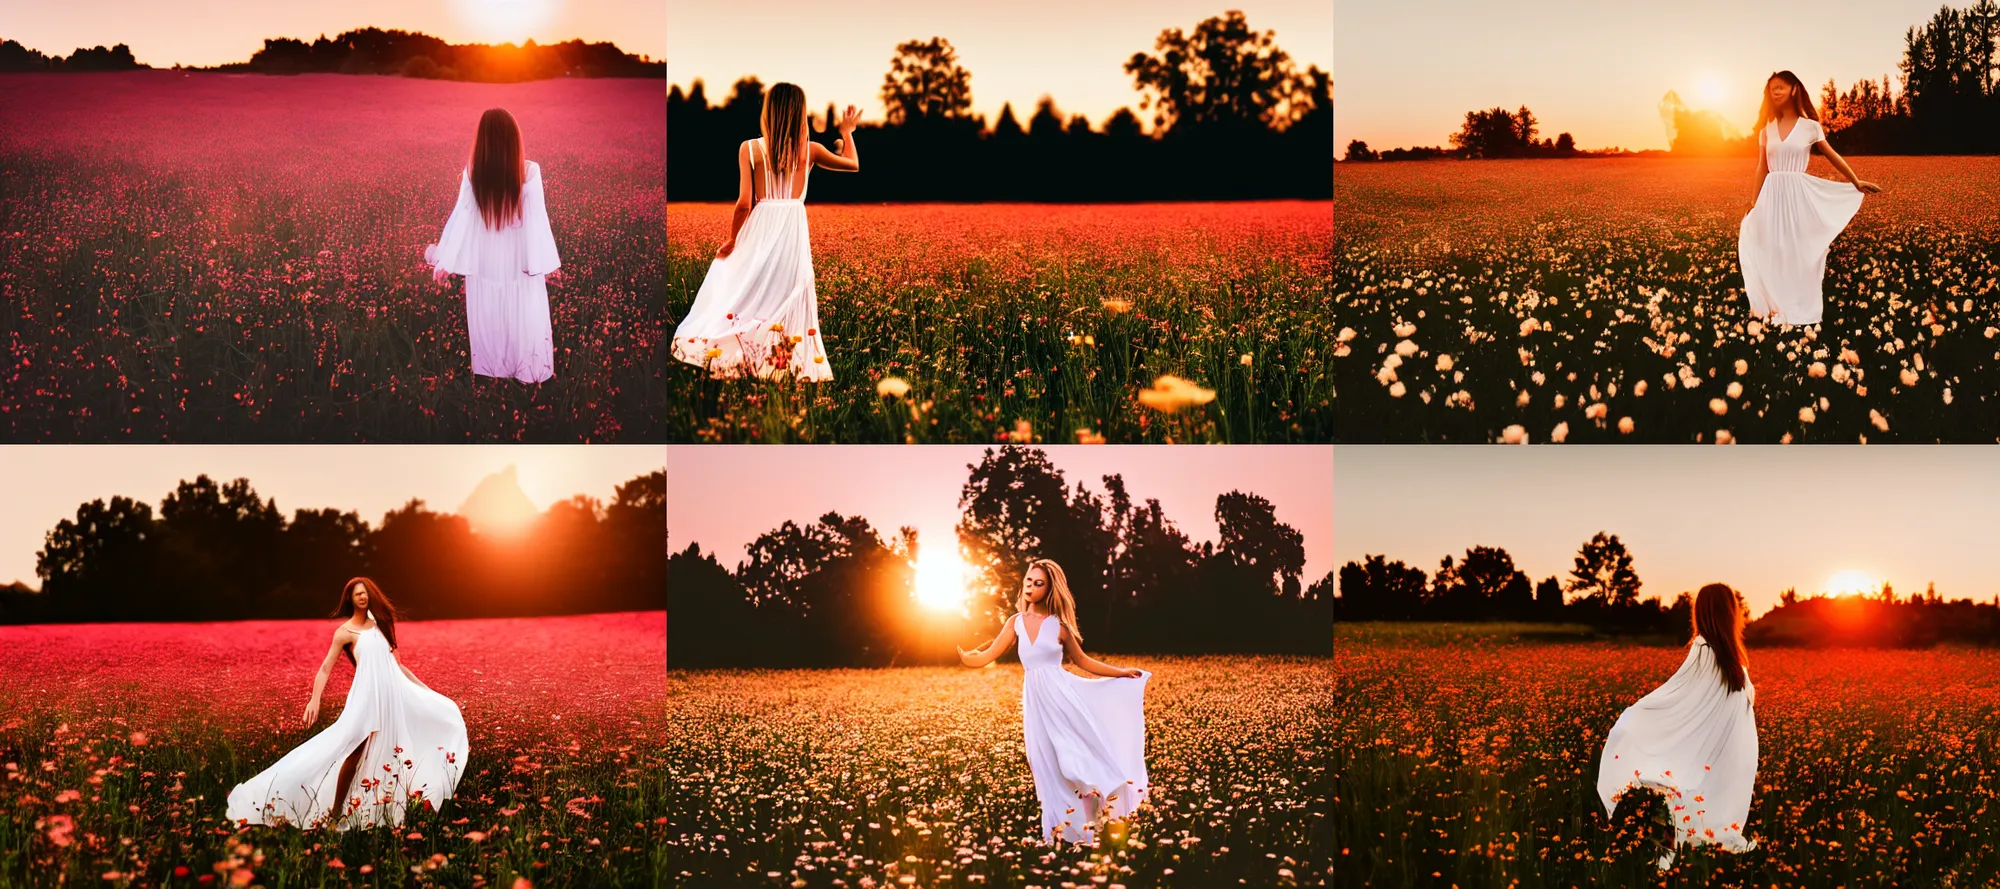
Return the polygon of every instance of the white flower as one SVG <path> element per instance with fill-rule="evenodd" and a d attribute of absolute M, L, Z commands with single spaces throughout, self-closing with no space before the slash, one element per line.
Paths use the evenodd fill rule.
<path fill-rule="evenodd" d="M 1731 381 L 1726 389 L 1727 396 L 1731 399 L 1741 399 L 1743 388 L 1740 382 L 1736 381 Z"/>
<path fill-rule="evenodd" d="M 1747 360 L 1743 359 L 1737 359 L 1734 363 L 1734 368 L 1736 375 L 1740 376 L 1747 375 L 1749 369 Z"/>
<path fill-rule="evenodd" d="M 1440 354 L 1436 363 L 1436 369 L 1440 372 L 1448 372 L 1452 370 L 1454 366 L 1454 360 L 1450 354 Z"/>
<path fill-rule="evenodd" d="M 1399 337 L 1407 338 L 1413 335 L 1416 330 L 1416 326 L 1412 323 L 1405 322 L 1397 325 L 1393 329 L 1394 333 Z"/>
<path fill-rule="evenodd" d="M 1348 327 L 1343 327 L 1338 333 L 1336 341 L 1339 343 L 1347 343 L 1355 339 L 1357 335 L 1356 331 Z"/>
<path fill-rule="evenodd" d="M 1618 428 L 1621 434 L 1631 434 L 1635 427 L 1633 419 L 1629 416 L 1623 416 L 1618 423 Z"/>
<path fill-rule="evenodd" d="M 1416 354 L 1419 348 L 1412 340 L 1404 339 L 1395 344 L 1394 350 L 1397 355 L 1405 357 L 1409 357 Z"/>
<path fill-rule="evenodd" d="M 1827 376 L 1828 370 L 1825 364 L 1819 361 L 1815 361 L 1808 367 L 1808 376 L 1816 378 L 1822 378 Z"/>
<path fill-rule="evenodd" d="M 1501 441 L 1507 444 L 1528 444 L 1528 436 L 1524 427 L 1518 424 L 1513 424 L 1502 430 Z"/>
<path fill-rule="evenodd" d="M 1909 368 L 1906 368 L 1901 371 L 1900 377 L 1902 384 L 1906 387 L 1913 387 L 1918 383 L 1919 379 L 1917 372 Z"/>
<path fill-rule="evenodd" d="M 1798 417 L 1801 422 L 1808 424 L 1816 422 L 1816 414 L 1814 410 L 1811 406 L 1799 408 Z"/>
<path fill-rule="evenodd" d="M 1392 397 L 1399 398 L 1403 397 L 1406 393 L 1406 385 L 1399 381 L 1392 384 L 1389 389 L 1389 393 Z"/>
<path fill-rule="evenodd" d="M 1735 440 L 1732 432 L 1727 429 L 1719 429 L 1716 434 L 1716 444 L 1721 445 L 1727 445 L 1734 444 Z"/>
<path fill-rule="evenodd" d="M 1585 414 L 1587 419 L 1599 420 L 1604 419 L 1608 413 L 1608 406 L 1600 401 L 1592 404 L 1586 408 Z"/>
<path fill-rule="evenodd" d="M 1558 423 L 1551 433 L 1551 441 L 1555 443 L 1565 443 L 1569 430 L 1567 421 Z"/>
<path fill-rule="evenodd" d="M 1877 429 L 1883 432 L 1889 431 L 1889 424 L 1885 417 L 1876 410 L 1871 409 L 1870 414 L 1870 421 Z"/>
<path fill-rule="evenodd" d="M 1709 407 L 1712 412 L 1718 416 L 1726 414 L 1728 409 L 1727 403 L 1722 398 L 1712 398 L 1709 403 Z"/>

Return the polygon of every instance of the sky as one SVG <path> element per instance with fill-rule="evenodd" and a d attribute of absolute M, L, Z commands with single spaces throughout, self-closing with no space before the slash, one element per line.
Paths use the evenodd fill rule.
<path fill-rule="evenodd" d="M 1831 77 L 1845 90 L 1857 80 L 1896 76 L 1906 28 L 1927 22 L 1942 0 L 1876 0 L 1828 3 L 1823 0 L 1686 0 L 1674 3 L 1589 0 L 1525 0 L 1503 4 L 1482 0 L 1334 0 L 1338 30 L 1336 145 L 1360 139 L 1376 149 L 1417 145 L 1446 146 L 1469 110 L 1527 105 L 1548 137 L 1570 131 L 1581 148 L 1667 149 L 1668 143 L 1657 105 L 1670 89 L 1694 109 L 1715 109 L 1742 131 L 1753 126 L 1763 82 L 1774 70 L 1791 69 L 1815 92 Z"/>
<path fill-rule="evenodd" d="M 959 491 L 986 446 L 895 446 L 725 447 L 691 445 L 668 447 L 668 532 L 670 549 L 678 552 L 694 541 L 732 570 L 743 560 L 749 542 L 789 520 L 808 525 L 829 511 L 864 517 L 888 539 L 903 525 L 918 528 L 920 543 L 944 541 L 955 546 Z M 1072 489 L 1079 481 L 1102 496 L 1102 475 L 1121 473 L 1135 502 L 1158 498 L 1166 517 L 1197 543 L 1218 539 L 1213 516 L 1216 496 L 1234 490 L 1258 494 L 1273 503 L 1277 519 L 1302 532 L 1306 558 L 1302 584 L 1309 584 L 1332 569 L 1332 446 L 1067 446 L 1043 448 Z"/>
<path fill-rule="evenodd" d="M 1098 127 L 1120 106 L 1130 106 L 1150 127 L 1150 114 L 1137 108 L 1140 95 L 1122 66 L 1135 52 L 1152 52 L 1160 31 L 1177 27 L 1189 32 L 1201 21 L 1240 8 L 1252 29 L 1275 31 L 1275 41 L 1302 70 L 1310 63 L 1331 71 L 1334 45 L 1333 10 L 1328 0 L 1021 0 L 1009 3 L 935 2 L 931 0 L 880 0 L 832 6 L 813 0 L 767 0 L 746 4 L 674 1 L 667 44 L 669 82 L 686 87 L 698 78 L 706 82 L 711 100 L 719 102 L 738 78 L 753 74 L 767 84 L 785 81 L 800 84 L 816 112 L 830 102 L 861 107 L 864 121 L 881 121 L 884 111 L 878 94 L 897 44 L 940 36 L 950 41 L 971 77 L 973 110 L 993 122 L 1006 101 L 1024 125 L 1041 95 L 1051 95 L 1064 116 L 1082 112 Z"/>
<path fill-rule="evenodd" d="M 609 502 L 619 484 L 662 467 L 660 446 L 550 446 L 516 445 L 405 446 L 388 445 L 272 446 L 91 445 L 87 446 L 0 446 L 0 464 L 9 468 L 0 495 L 0 586 L 17 579 L 39 588 L 34 561 L 47 532 L 89 500 L 125 496 L 147 502 L 157 512 L 161 501 L 180 482 L 206 473 L 220 483 L 246 477 L 261 497 L 272 499 L 288 518 L 298 509 L 336 508 L 354 512 L 376 527 L 385 513 L 417 497 L 437 511 L 456 511 L 480 480 L 513 464 L 523 492 L 538 509 L 581 493 Z"/>
<path fill-rule="evenodd" d="M 1596 447 L 1337 447 L 1335 558 L 1341 565 L 1377 553 L 1432 573 L 1444 555 L 1460 556 L 1473 545 L 1502 546 L 1532 581 L 1567 576 L 1579 546 L 1599 530 L 1618 535 L 1633 555 L 1643 597 L 1658 596 L 1664 601 L 1713 581 L 1727 583 L 1744 595 L 1754 616 L 1769 610 L 1787 586 L 1806 596 L 1823 590 L 1838 572 L 1857 571 L 1891 582 L 1901 596 L 1923 591 L 1931 581 L 1945 598 L 1989 600 L 2000 590 L 2000 570 L 1991 559 L 1993 531 L 2000 524 L 2000 463 L 1991 447 L 1895 446 L 1712 447 L 1615 445 Z"/>
<path fill-rule="evenodd" d="M 0 36 L 50 55 L 68 55 L 77 48 L 128 44 L 139 62 L 163 69 L 178 64 L 200 66 L 247 61 L 266 38 L 289 37 L 308 40 L 371 26 L 427 33 L 451 43 L 560 42 L 572 39 L 615 43 L 626 52 L 660 59 L 666 53 L 666 0 L 174 0 L 64 0 L 60 2 L 8 2 L 0 13 Z"/>

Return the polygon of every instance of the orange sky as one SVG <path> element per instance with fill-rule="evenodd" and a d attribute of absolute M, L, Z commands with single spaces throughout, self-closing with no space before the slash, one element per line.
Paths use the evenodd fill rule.
<path fill-rule="evenodd" d="M 1787 586 L 1807 595 L 1823 590 L 1836 573 L 1850 570 L 1889 580 L 1903 597 L 1934 581 L 1943 597 L 1991 600 L 2000 589 L 2000 577 L 1990 557 L 1991 528 L 2000 525 L 2000 464 L 1986 447 L 1905 446 L 1714 447 L 1613 445 L 1498 448 L 1429 446 L 1336 448 L 1335 559 L 1342 564 L 1378 553 L 1433 574 L 1443 556 L 1461 557 L 1473 545 L 1503 547 L 1534 583 L 1550 575 L 1566 578 L 1579 546 L 1599 530 L 1618 535 L 1630 550 L 1642 582 L 1641 597 L 1659 596 L 1665 602 L 1710 582 L 1725 582 L 1742 592 L 1756 616 L 1770 609 Z"/>
<path fill-rule="evenodd" d="M 1942 0 L 1874 0 L 1830 3 L 1819 0 L 1685 0 L 1673 3 L 1606 3 L 1599 0 L 1527 0 L 1498 4 L 1487 0 L 1338 0 L 1336 145 L 1360 138 L 1376 149 L 1426 144 L 1445 147 L 1469 110 L 1527 105 L 1549 138 L 1568 130 L 1580 147 L 1666 148 L 1669 144 L 1656 106 L 1667 91 L 1676 90 L 1691 107 L 1715 109 L 1742 130 L 1753 125 L 1761 86 L 1772 70 L 1791 69 L 1816 92 L 1831 77 L 1845 89 L 1856 80 L 1897 73 L 1905 29 L 1926 22 Z"/>
<path fill-rule="evenodd" d="M 163 68 L 179 64 L 202 66 L 247 61 L 267 37 L 292 37 L 306 40 L 369 26 L 427 33 L 452 43 L 559 42 L 571 39 L 615 43 L 627 52 L 663 58 L 666 47 L 666 0 L 272 0 L 62 0 L 58 2 L 9 2 L 0 17 L 0 36 L 48 54 L 67 55 L 77 48 L 128 43 L 139 62 Z"/>
<path fill-rule="evenodd" d="M 180 481 L 205 473 L 223 483 L 244 476 L 263 497 L 276 499 L 279 510 L 289 518 L 298 509 L 332 507 L 353 512 L 377 526 L 384 513 L 418 497 L 436 511 L 455 511 L 482 478 L 515 464 L 521 490 L 538 509 L 579 493 L 610 501 L 618 484 L 661 468 L 664 454 L 658 445 L 533 446 L 525 445 L 402 446 L 391 445 L 279 446 L 94 445 L 90 446 L 0 446 L 0 463 L 9 469 L 0 487 L 0 551 L 0 585 L 19 579 L 36 587 L 35 558 L 46 532 L 88 500 L 122 495 L 147 502 L 157 512 L 161 500 Z"/>
<path fill-rule="evenodd" d="M 1333 10 L 1328 0 L 1022 0 L 1005 4 L 890 0 L 831 6 L 811 0 L 763 0 L 754 4 L 678 3 L 672 11 L 668 41 L 669 81 L 685 87 L 698 77 L 707 83 L 712 101 L 721 101 L 737 78 L 753 74 L 767 84 L 786 80 L 802 86 L 816 111 L 829 101 L 860 106 L 867 121 L 879 121 L 884 113 L 878 94 L 897 44 L 941 35 L 952 43 L 971 78 L 973 109 L 992 121 L 1007 101 L 1024 124 L 1040 96 L 1051 94 L 1064 114 L 1083 113 L 1098 127 L 1119 106 L 1137 107 L 1139 96 L 1121 65 L 1135 52 L 1151 52 L 1158 33 L 1172 27 L 1191 30 L 1202 20 L 1240 8 L 1252 29 L 1275 31 L 1275 40 L 1302 69 L 1310 63 L 1330 71 L 1333 57 Z"/>

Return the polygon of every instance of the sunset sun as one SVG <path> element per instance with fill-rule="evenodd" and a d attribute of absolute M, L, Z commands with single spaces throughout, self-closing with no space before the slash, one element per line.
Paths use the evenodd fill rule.
<path fill-rule="evenodd" d="M 1829 579 L 1827 590 L 1829 594 L 1837 596 L 1866 595 L 1876 592 L 1881 586 L 1881 581 L 1864 571 L 1850 569 L 1838 572 Z"/>
<path fill-rule="evenodd" d="M 453 5 L 459 19 L 475 30 L 482 40 L 497 42 L 521 43 L 550 21 L 560 0 L 455 0 Z"/>
<path fill-rule="evenodd" d="M 915 582 L 915 599 L 926 610 L 945 611 L 960 609 L 968 596 L 967 567 L 954 551 L 946 549 L 924 549 L 917 560 Z"/>

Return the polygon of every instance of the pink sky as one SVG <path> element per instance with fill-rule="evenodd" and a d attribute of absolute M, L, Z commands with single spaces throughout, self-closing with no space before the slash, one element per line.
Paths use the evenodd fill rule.
<path fill-rule="evenodd" d="M 1333 9 L 1328 0 L 1244 0 L 1222 4 L 1206 0 L 1022 0 L 1008 4 L 883 0 L 835 7 L 807 0 L 766 0 L 754 4 L 680 3 L 673 8 L 667 41 L 670 83 L 685 86 L 704 79 L 712 101 L 720 101 L 739 77 L 753 74 L 767 84 L 786 80 L 801 85 L 816 111 L 829 102 L 858 105 L 869 122 L 883 118 L 879 91 L 897 44 L 941 35 L 952 43 L 971 78 L 973 109 L 992 121 L 1007 101 L 1024 124 L 1040 96 L 1051 94 L 1064 114 L 1083 113 L 1097 126 L 1120 106 L 1129 106 L 1149 122 L 1123 63 L 1136 52 L 1152 52 L 1158 33 L 1171 27 L 1191 31 L 1200 21 L 1239 8 L 1253 29 L 1275 31 L 1275 40 L 1302 69 L 1310 63 L 1331 71 L 1334 46 Z"/>
<path fill-rule="evenodd" d="M 1361 139 L 1377 149 L 1418 145 L 1446 146 L 1469 110 L 1526 105 L 1535 113 L 1547 138 L 1567 130 L 1581 147 L 1668 148 L 1657 104 L 1672 89 L 1691 107 L 1715 109 L 1742 130 L 1753 126 L 1760 88 L 1771 71 L 1789 68 L 1816 92 L 1831 77 L 1844 89 L 1857 80 L 1896 74 L 1906 28 L 1927 22 L 1941 0 L 1876 0 L 1828 3 L 1823 0 L 1686 0 L 1674 3 L 1607 3 L 1596 0 L 1529 0 L 1497 4 L 1489 0 L 1337 0 L 1338 38 L 1336 142 L 1343 152 L 1348 140 Z"/>
<path fill-rule="evenodd" d="M 298 509 L 331 507 L 354 512 L 375 526 L 386 512 L 419 497 L 437 511 L 455 511 L 481 479 L 514 464 L 522 491 L 538 509 L 580 493 L 610 501 L 618 484 L 662 467 L 660 446 L 557 446 L 511 445 L 415 446 L 380 445 L 314 446 L 200 446 L 146 445 L 0 446 L 0 464 L 8 468 L 0 514 L 0 585 L 18 579 L 36 587 L 35 558 L 46 532 L 89 500 L 125 496 L 147 502 L 157 512 L 161 499 L 179 483 L 205 473 L 223 483 L 244 476 L 261 496 L 273 499 L 288 518 Z"/>
<path fill-rule="evenodd" d="M 668 447 L 669 543 L 674 552 L 696 541 L 731 570 L 743 559 L 746 544 L 789 519 L 807 525 L 829 511 L 864 517 L 887 538 L 906 525 L 919 529 L 919 541 L 955 543 L 959 493 L 971 465 L 979 463 L 986 446 L 688 446 Z M 1216 496 L 1237 489 L 1272 501 L 1278 519 L 1302 532 L 1306 556 L 1303 583 L 1310 584 L 1332 568 L 1332 446 L 1065 446 L 1044 448 L 1072 489 L 1079 481 L 1102 496 L 1104 475 L 1120 473 L 1135 501 L 1158 498 L 1167 517 L 1197 544 L 1218 537 L 1213 517 Z"/>
<path fill-rule="evenodd" d="M 1933 446 L 1706 447 L 1613 445 L 1516 447 L 1421 446 L 1337 448 L 1335 558 L 1342 564 L 1379 553 L 1432 574 L 1443 556 L 1461 557 L 1473 545 L 1504 547 L 1532 581 L 1568 575 L 1579 546 L 1599 530 L 1618 535 L 1632 553 L 1645 597 L 1672 598 L 1710 582 L 1726 582 L 1743 593 L 1754 615 L 1770 609 L 1787 586 L 1807 595 L 1823 591 L 1838 572 L 1855 571 L 1891 582 L 1900 595 L 1920 592 L 1932 581 L 1944 597 L 1990 600 L 2000 588 L 1990 555 L 1991 529 L 2000 523 L 2000 471 L 1990 448 Z"/>
<path fill-rule="evenodd" d="M 0 18 L 0 36 L 50 55 L 68 55 L 77 48 L 127 43 L 140 62 L 163 68 L 178 64 L 202 66 L 247 61 L 266 38 L 289 37 L 307 40 L 370 26 L 423 32 L 453 43 L 560 42 L 572 39 L 615 43 L 627 52 L 663 59 L 666 48 L 666 0 L 273 0 L 63 0 L 59 2 L 10 2 Z"/>

